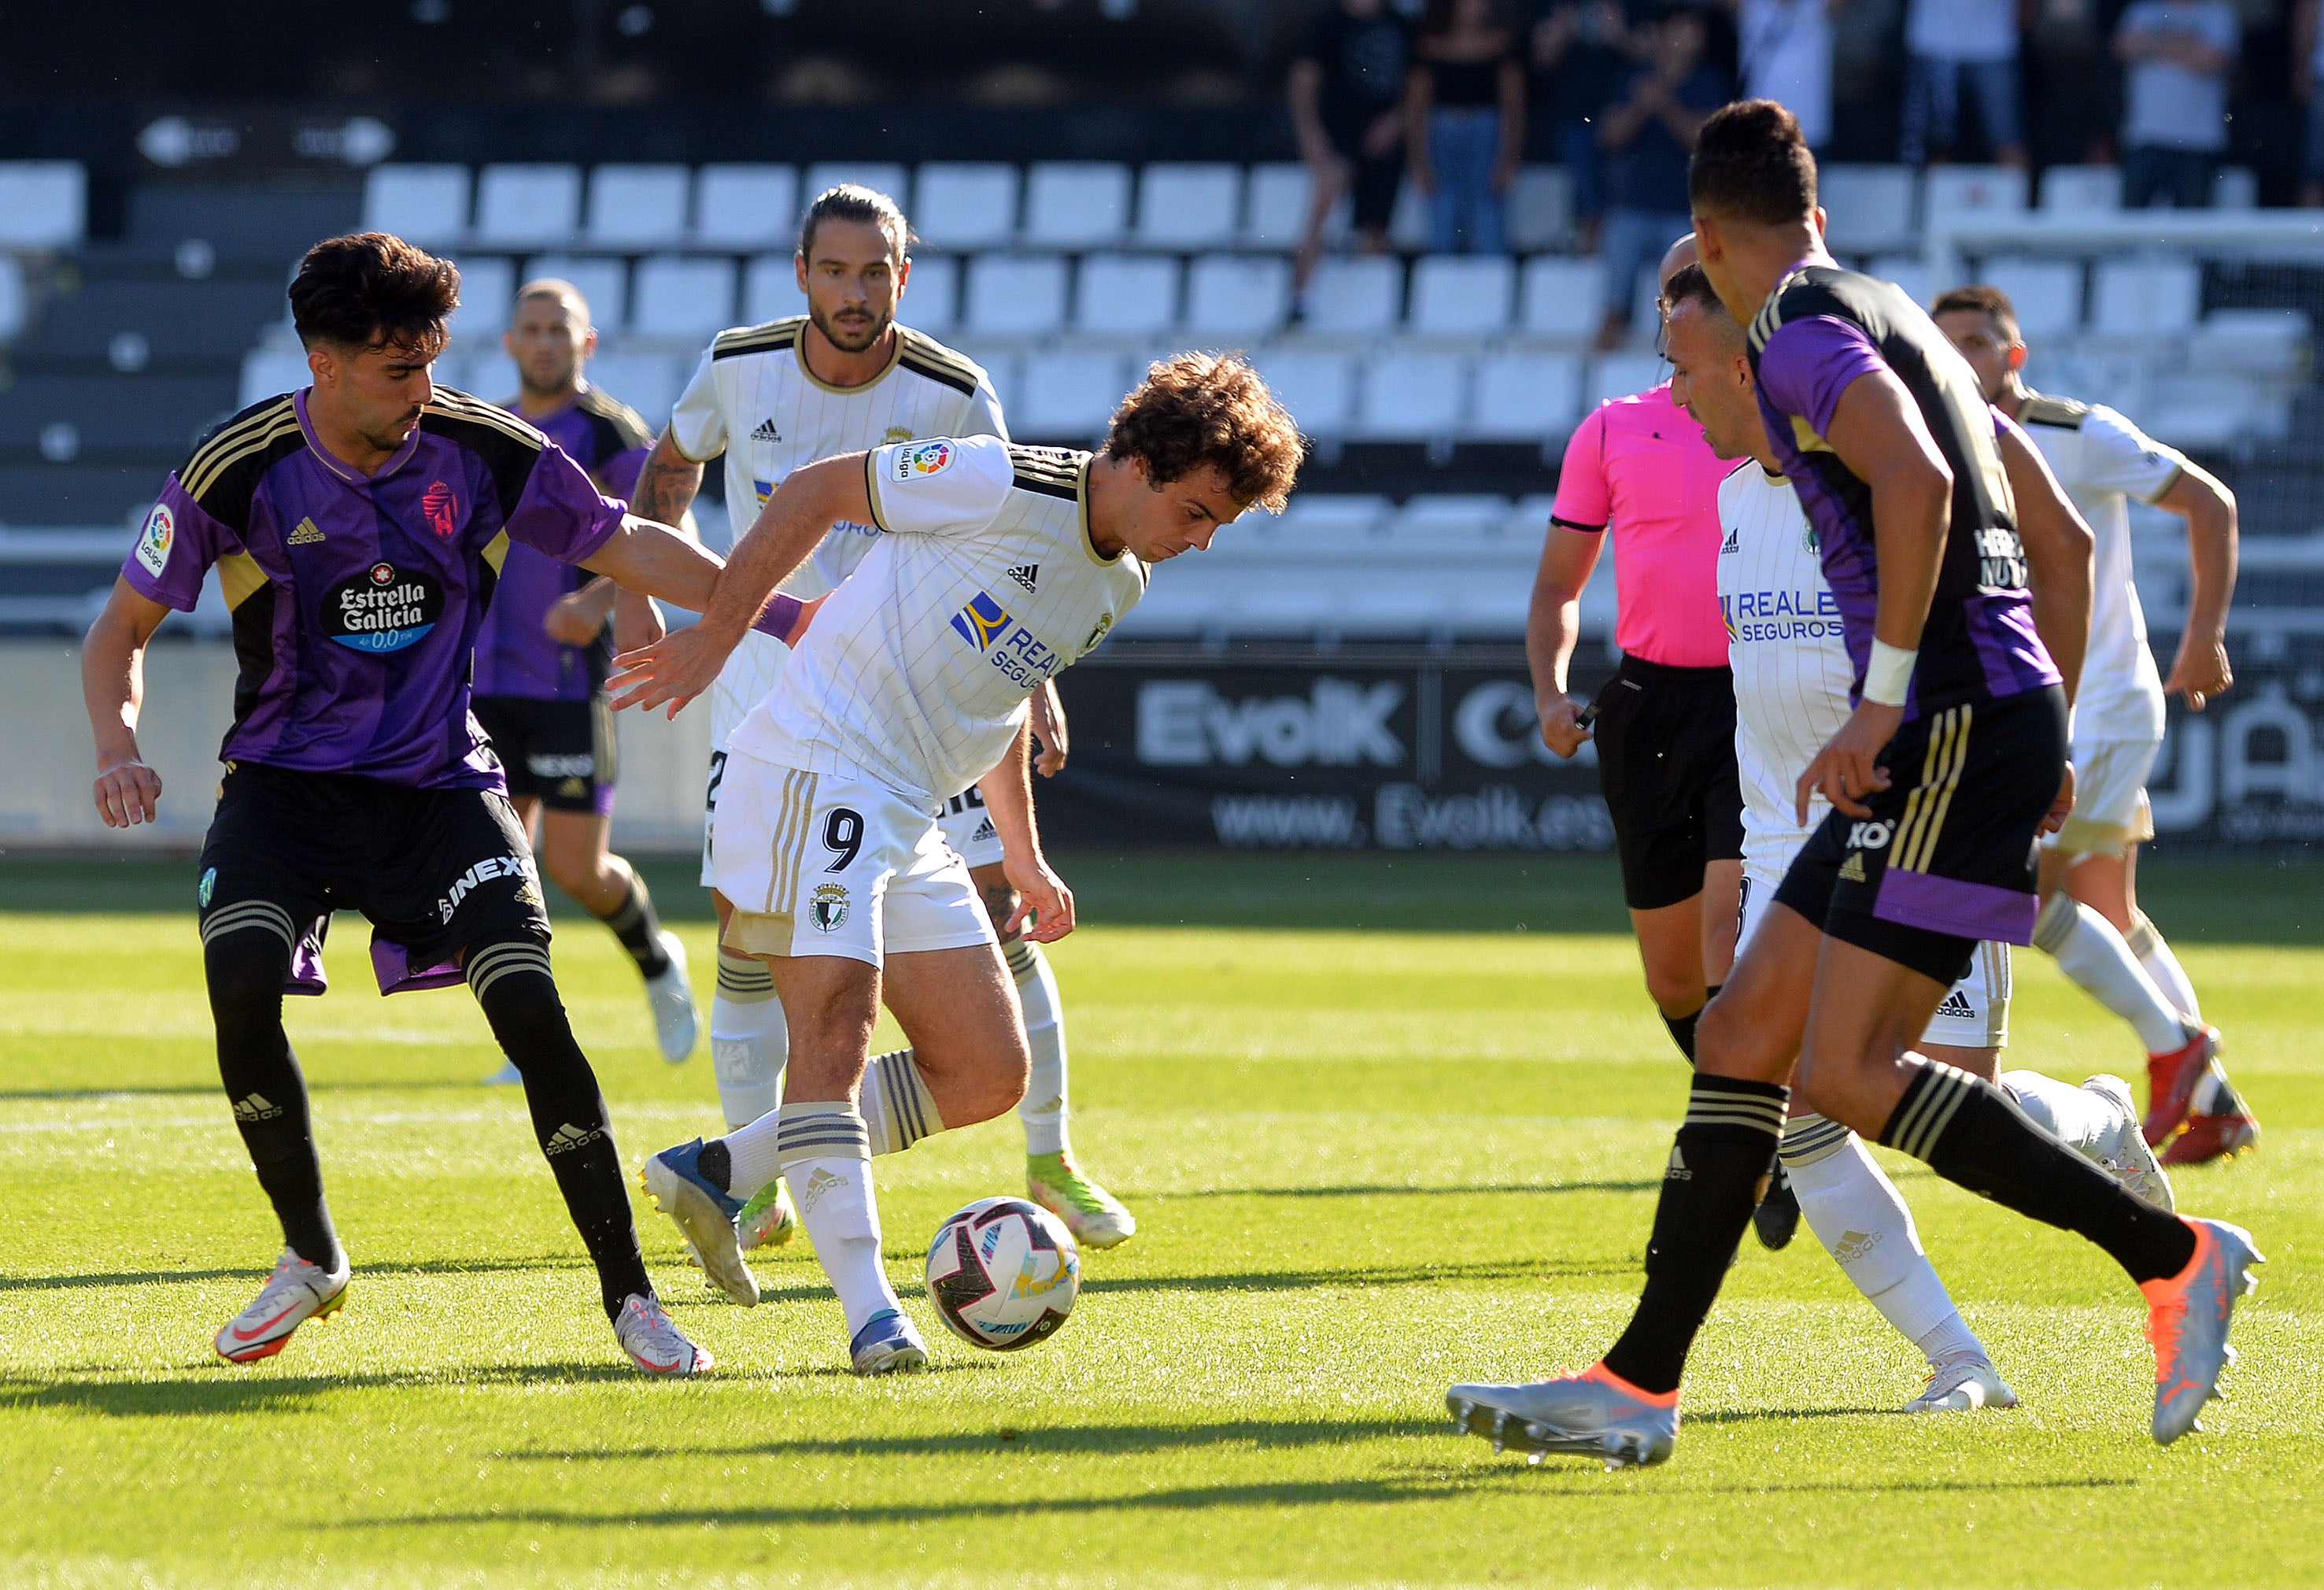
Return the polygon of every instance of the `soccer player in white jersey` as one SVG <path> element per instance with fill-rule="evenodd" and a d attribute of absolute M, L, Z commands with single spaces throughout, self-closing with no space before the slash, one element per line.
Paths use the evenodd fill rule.
<path fill-rule="evenodd" d="M 649 1160 L 645 1182 L 731 1297 L 755 1303 L 758 1290 L 729 1224 L 756 1189 L 784 1175 L 844 1311 L 853 1369 L 865 1374 L 924 1367 L 927 1351 L 884 1274 L 870 1160 L 933 1132 L 991 1118 L 1023 1096 L 1030 1057 L 996 940 L 961 860 L 943 844 L 929 816 L 948 793 L 979 778 L 1022 901 L 1003 926 L 1052 942 L 1073 928 L 1073 898 L 1043 858 L 1032 819 L 1027 758 L 1028 697 L 1095 646 L 1143 594 L 1150 565 L 1200 547 L 1247 508 L 1280 509 L 1303 454 L 1296 426 L 1240 356 L 1187 354 L 1157 365 L 1116 411 L 1100 453 L 1019 448 L 991 437 L 903 442 L 820 461 L 790 474 L 741 543 L 701 624 L 623 658 L 616 705 L 681 704 L 709 687 L 763 601 L 839 522 L 873 526 L 872 551 L 825 604 L 772 691 L 729 738 L 716 855 L 717 885 L 733 905 L 724 941 L 767 967 L 788 1014 L 791 1056 L 785 1100 L 776 1114 L 706 1145 L 697 1139 Z M 882 997 L 913 1047 L 872 1059 L 869 1043 Z"/>
<path fill-rule="evenodd" d="M 1743 334 L 1696 265 L 1672 277 L 1666 347 L 1674 369 L 1673 390 L 1720 457 L 1745 460 L 1720 484 L 1718 584 L 1732 661 L 1738 716 L 1736 752 L 1744 800 L 1744 871 L 1738 945 L 1747 942 L 1771 904 L 1785 871 L 1830 808 L 1818 795 L 1802 824 L 1794 803 L 1798 777 L 1849 716 L 1852 672 L 1835 600 L 1821 569 L 1813 532 L 1790 480 L 1781 473 L 1759 412 Z M 1871 1303 L 1929 1358 L 1929 1380 L 1909 1411 L 1956 1410 L 2016 1401 L 1928 1261 L 1908 1207 L 1859 1139 L 1849 1129 L 1795 1105 L 1778 1151 L 1810 1228 Z M 2169 1185 L 2139 1135 L 2137 1117 L 2120 1078 L 2094 1077 L 2079 1090 L 2034 1072 L 2011 1072 L 2006 1080 L 2028 1113 L 2149 1197 L 2169 1206 Z M 1919 1052 L 1990 1078 L 2006 1035 L 2010 947 L 1984 943 L 1926 1028 Z M 2047 489 L 2020 437 L 2003 448 L 2023 513 Z"/>
<path fill-rule="evenodd" d="M 910 274 L 906 219 L 890 198 L 862 187 L 838 186 L 817 197 L 805 214 L 795 266 L 809 314 L 724 332 L 714 340 L 639 476 L 637 498 L 680 513 L 698 489 L 705 463 L 724 450 L 729 520 L 739 537 L 792 470 L 823 457 L 927 437 L 1007 436 L 1000 402 L 985 373 L 964 356 L 895 321 Z M 1135 1234 L 1135 1217 L 1074 1163 L 1068 1137 L 1067 1055 L 1057 984 L 1038 944 L 1010 934 L 1003 949 L 1019 990 L 1034 1056 L 1034 1075 L 1021 1114 L 1028 1139 L 1028 1190 L 1091 1247 L 1111 1247 Z M 722 950 L 711 1024 L 714 1066 L 726 1123 L 739 1128 L 779 1105 L 788 1049 L 783 1009 L 761 966 Z M 729 738 L 746 713 L 773 688 L 790 650 L 771 634 L 747 634 L 710 693 L 712 748 L 701 882 L 714 887 L 715 818 Z M 944 837 L 966 860 L 991 921 L 1004 923 L 1014 907 L 998 833 L 973 785 L 947 792 Z M 876 532 L 865 522 L 841 522 L 783 586 L 803 601 L 833 590 L 863 558 Z M 742 1218 L 744 1245 L 788 1241 L 796 1226 L 783 1182 L 769 1185 Z M 1064 716 L 1053 689 L 1045 684 L 1031 699 L 1042 772 L 1054 772 L 1064 758 Z M 726 899 L 714 894 L 721 926 L 729 917 Z"/>
<path fill-rule="evenodd" d="M 2035 939 L 2070 978 L 2135 1028 L 2149 1055 L 2150 1101 L 2144 1125 L 2148 1142 L 2167 1147 L 2164 1164 L 2196 1164 L 2255 1145 L 2259 1124 L 2231 1086 L 2218 1059 L 2218 1033 L 2203 1023 L 2196 994 L 2171 948 L 2135 903 L 2135 846 L 2154 834 L 2144 784 L 2164 736 L 2164 695 L 2179 692 L 2196 713 L 2233 683 L 2224 637 L 2236 559 L 2236 504 L 2218 478 L 2109 408 L 2043 395 L 2028 388 L 2021 375 L 2027 351 L 2009 299 L 1992 286 L 1968 286 L 1942 294 L 1932 311 L 1937 323 L 1972 366 L 1990 402 L 2023 425 L 2098 537 L 2089 660 L 2071 725 L 2078 805 L 2065 827 L 2044 841 L 2040 880 L 2043 903 Z M 2134 495 L 2186 522 L 2192 573 L 2188 615 L 2168 680 L 2156 670 L 2134 579 L 2126 499 Z"/>

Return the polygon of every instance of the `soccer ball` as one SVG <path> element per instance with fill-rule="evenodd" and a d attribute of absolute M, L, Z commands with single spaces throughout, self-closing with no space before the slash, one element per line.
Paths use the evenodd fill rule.
<path fill-rule="evenodd" d="M 928 1290 L 945 1326 L 973 1345 L 994 1351 L 1016 1351 L 1047 1338 L 1062 1327 L 1076 1299 L 1080 1277 L 1079 1253 L 1069 1231 L 1052 1213 L 1019 1197 L 994 1197 L 971 1203 L 943 1222 L 931 1244 L 925 1271 Z"/>

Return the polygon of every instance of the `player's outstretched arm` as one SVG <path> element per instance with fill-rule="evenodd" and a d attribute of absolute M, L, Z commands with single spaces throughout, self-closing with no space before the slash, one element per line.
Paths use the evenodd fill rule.
<path fill-rule="evenodd" d="M 1580 596 L 1589 581 L 1603 544 L 1604 532 L 1581 532 L 1554 522 L 1549 527 L 1531 599 L 1526 629 L 1526 648 L 1544 742 L 1561 757 L 1572 757 L 1590 735 L 1580 721 L 1578 707 L 1566 693 L 1570 661 L 1578 639 Z"/>
<path fill-rule="evenodd" d="M 2182 693 L 2191 711 L 2202 711 L 2209 698 L 2222 694 L 2234 684 L 2225 638 L 2226 619 L 2236 577 L 2238 529 L 2236 503 L 2231 490 L 2190 460 L 2155 504 L 2183 518 L 2188 525 L 2190 574 L 2189 610 L 2178 652 L 2164 688 L 2167 693 Z"/>
<path fill-rule="evenodd" d="M 723 560 L 670 526 L 629 514 L 616 532 L 579 564 L 592 572 L 608 576 L 628 591 L 665 600 L 699 613 L 713 600 L 723 568 Z"/>
<path fill-rule="evenodd" d="M 2062 490 L 2041 453 L 2017 424 L 2005 416 L 1998 419 L 1997 441 L 2017 512 L 2017 525 L 2026 555 L 2033 616 L 2039 637 L 2061 672 L 2069 705 L 2074 700 L 2086 652 L 2091 609 L 2094 534 Z"/>
<path fill-rule="evenodd" d="M 1071 932 L 1074 925 L 1074 905 L 1071 891 L 1048 865 L 1042 852 L 1033 817 L 1029 760 L 1029 725 L 1022 725 L 1001 763 L 980 781 L 980 791 L 1004 850 L 1004 874 L 1019 894 L 1019 905 L 1000 930 L 1005 935 L 1021 929 L 1026 938 L 1041 943 L 1056 942 Z"/>
<path fill-rule="evenodd" d="M 124 579 L 117 579 L 105 606 L 85 636 L 82 662 L 84 694 L 94 735 L 97 772 L 92 794 L 101 817 L 108 827 L 154 822 L 162 784 L 158 775 L 140 759 L 135 731 L 142 707 L 143 652 L 170 608 L 140 594 Z"/>

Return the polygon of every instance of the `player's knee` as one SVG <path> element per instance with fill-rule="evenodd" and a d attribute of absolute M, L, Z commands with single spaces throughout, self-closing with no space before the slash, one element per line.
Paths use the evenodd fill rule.
<path fill-rule="evenodd" d="M 244 931 L 226 934 L 205 945 L 205 973 L 209 999 L 221 1036 L 252 1023 L 263 1025 L 279 1022 L 283 987 L 289 973 L 289 952 L 279 937 L 269 931 Z"/>
<path fill-rule="evenodd" d="M 1682 1017 L 1701 1009 L 1706 990 L 1699 967 L 1665 966 L 1649 961 L 1644 969 L 1650 999 L 1665 1015 Z"/>
<path fill-rule="evenodd" d="M 470 947 L 463 966 L 471 989 L 501 1045 L 522 1064 L 520 1049 L 529 1052 L 572 1041 L 568 1019 L 555 985 L 546 947 L 528 937 Z"/>

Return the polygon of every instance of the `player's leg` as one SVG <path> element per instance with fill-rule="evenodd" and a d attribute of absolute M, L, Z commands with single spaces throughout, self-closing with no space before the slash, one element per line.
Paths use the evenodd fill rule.
<path fill-rule="evenodd" d="M 610 851 L 610 811 L 562 809 L 551 804 L 542 818 L 541 864 L 550 880 L 604 924 L 633 960 L 642 976 L 660 1052 L 674 1065 L 691 1057 L 700 1030 L 691 989 L 686 954 L 678 936 L 661 926 L 645 881 L 624 858 Z M 600 786 L 609 803 L 612 786 Z"/>
<path fill-rule="evenodd" d="M 2193 1070 L 2185 1129 L 2171 1141 L 2163 1159 L 2166 1164 L 2197 1164 L 2236 1154 L 2256 1145 L 2261 1128 L 2250 1107 L 2230 1083 L 2219 1055 L 2218 1033 L 2204 1023 L 2196 990 L 2168 943 L 2137 905 L 2135 892 L 2137 840 L 2153 836 L 2151 814 L 2142 788 L 2136 822 L 2124 856 L 2122 902 L 2127 946 L 2151 977 L 2203 1037 L 2208 1052 L 2200 1068 L 2190 1066 L 2186 1056 L 2163 1057 L 2161 1066 L 2150 1059 L 2150 1098 L 2158 1081 L 2163 1082 L 2166 1106 L 2173 1084 Z M 2150 1110 L 2148 1142 L 2153 1142 L 2164 1123 Z"/>

